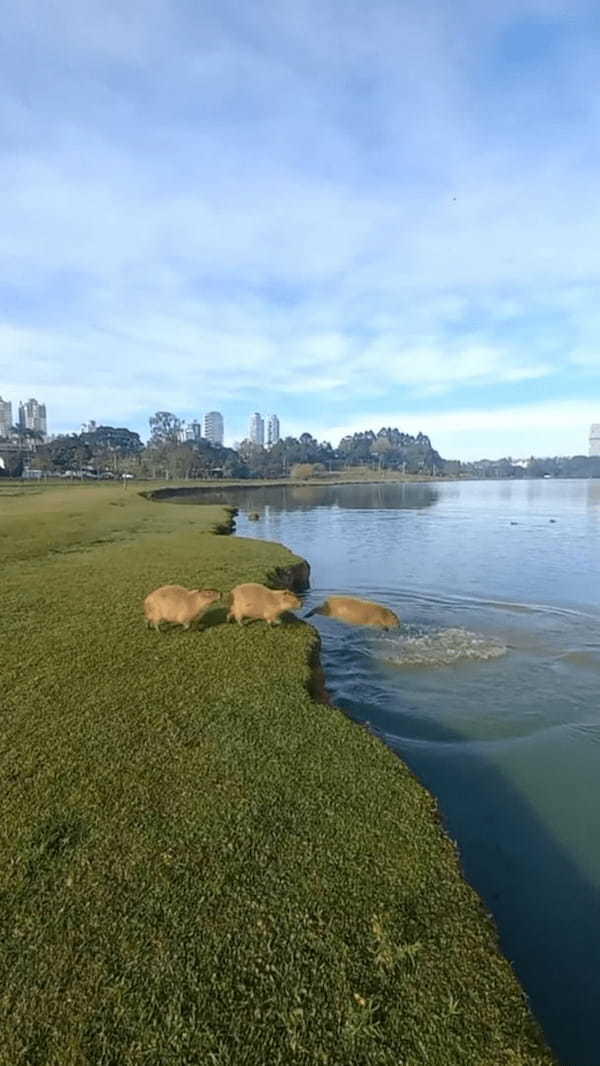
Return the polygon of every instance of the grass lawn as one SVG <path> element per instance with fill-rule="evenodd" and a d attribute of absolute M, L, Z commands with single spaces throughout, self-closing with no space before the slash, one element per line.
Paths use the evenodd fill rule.
<path fill-rule="evenodd" d="M 212 534 L 227 519 L 222 509 L 147 502 L 132 485 L 20 486 L 0 482 L 0 557 L 2 561 L 0 768 L 0 1063 L 4 1066 L 247 1066 L 362 1066 L 539 1066 L 552 1062 L 475 894 L 462 880 L 454 848 L 439 829 L 434 802 L 399 760 L 336 709 L 312 702 L 307 689 L 315 632 L 306 624 L 225 626 L 223 606 L 214 608 L 199 629 L 144 630 L 142 597 L 163 582 L 228 589 L 296 561 L 284 547 Z"/>

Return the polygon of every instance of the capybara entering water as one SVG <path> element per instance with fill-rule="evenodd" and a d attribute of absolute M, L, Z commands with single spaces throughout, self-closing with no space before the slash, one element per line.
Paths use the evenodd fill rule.
<path fill-rule="evenodd" d="M 398 618 L 390 609 L 371 601 L 353 597 L 341 596 L 331 596 L 321 605 L 310 610 L 305 617 L 309 617 L 315 614 L 322 614 L 355 625 L 377 626 L 387 629 L 400 626 L 400 622 Z"/>
<path fill-rule="evenodd" d="M 192 621 L 200 617 L 213 602 L 220 599 L 221 593 L 216 590 L 208 589 L 190 589 L 177 585 L 165 585 L 155 590 L 146 597 L 144 603 L 144 612 L 147 624 L 158 630 L 162 621 L 179 624 L 188 629 Z"/>
<path fill-rule="evenodd" d="M 231 594 L 232 598 L 231 606 L 227 616 L 228 621 L 233 619 L 242 624 L 244 619 L 258 619 L 265 620 L 271 625 L 281 622 L 281 613 L 301 607 L 301 601 L 291 590 L 273 590 L 257 583 L 247 583 L 238 586 L 233 589 Z"/>

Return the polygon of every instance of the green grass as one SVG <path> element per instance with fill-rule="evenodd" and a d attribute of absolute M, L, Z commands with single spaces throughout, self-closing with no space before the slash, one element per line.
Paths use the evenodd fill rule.
<path fill-rule="evenodd" d="M 296 561 L 282 546 L 213 535 L 209 530 L 227 519 L 219 508 L 149 503 L 131 488 L 97 486 L 32 488 L 17 496 L 1 492 L 2 626 L 0 905 L 0 1063 L 4 1066 L 269 1066 L 327 1064 L 334 1066 L 539 1066 L 552 1062 L 476 896 L 461 878 L 455 850 L 439 828 L 434 802 L 399 760 L 337 710 L 312 701 L 307 690 L 316 635 L 306 624 L 236 626 L 221 624 L 225 610 L 217 605 L 198 629 L 149 632 L 142 625 L 142 597 L 166 581 L 227 589 L 242 580 L 263 580 L 276 568 Z"/>

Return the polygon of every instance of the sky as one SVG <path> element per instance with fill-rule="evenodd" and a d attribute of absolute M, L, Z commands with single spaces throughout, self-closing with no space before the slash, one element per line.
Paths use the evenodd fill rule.
<path fill-rule="evenodd" d="M 600 422 L 600 7 L 595 0 L 403 0 L 253 0 L 114 0 L 21 0 L 4 10 L 0 53 L 0 394 L 14 403 L 32 396 L 47 403 L 49 432 L 78 431 L 83 421 L 126 426 L 148 436 L 148 417 L 159 408 L 189 420 L 215 408 L 224 412 L 227 442 L 244 438 L 252 411 L 278 412 L 284 435 L 308 431 L 335 444 L 344 433 L 390 425 L 427 435 L 446 458 L 584 454 L 591 421 Z"/>

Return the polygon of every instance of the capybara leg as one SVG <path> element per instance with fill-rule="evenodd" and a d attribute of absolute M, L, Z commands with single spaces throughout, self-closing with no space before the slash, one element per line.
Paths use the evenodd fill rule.
<path fill-rule="evenodd" d="M 153 627 L 156 632 L 160 632 L 160 621 L 154 621 L 156 622 L 152 623 Z"/>
<path fill-rule="evenodd" d="M 232 622 L 230 621 L 234 620 L 234 615 L 232 610 L 230 609 L 227 614 L 226 619 L 227 622 Z"/>
<path fill-rule="evenodd" d="M 188 630 L 190 627 L 190 622 L 187 622 L 183 624 L 183 628 L 184 630 Z"/>

